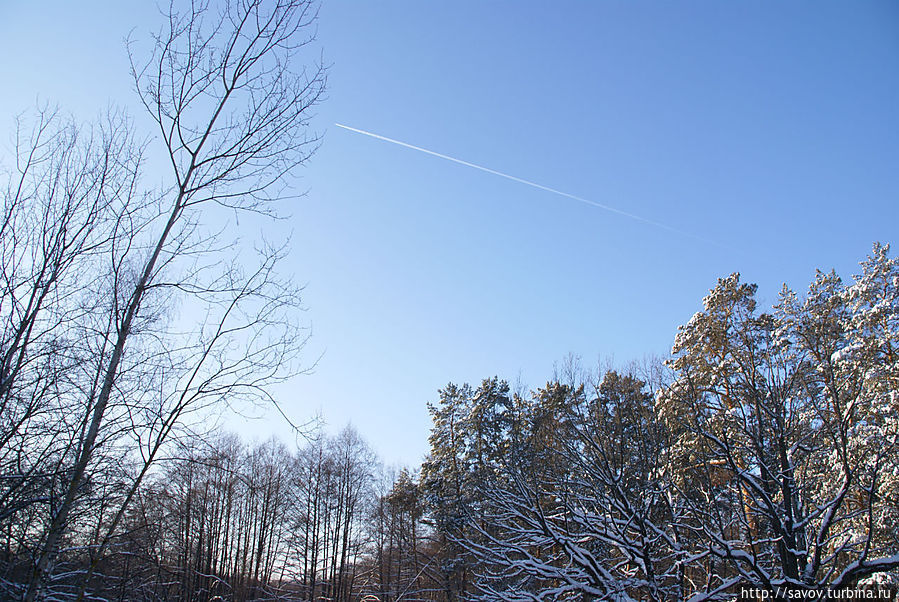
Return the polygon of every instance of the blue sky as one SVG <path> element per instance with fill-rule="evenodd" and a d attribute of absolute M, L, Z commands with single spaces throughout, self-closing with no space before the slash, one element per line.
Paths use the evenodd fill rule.
<path fill-rule="evenodd" d="M 335 431 L 350 420 L 387 462 L 417 464 L 426 450 L 429 421 L 425 405 L 446 382 L 475 381 L 496 374 L 537 388 L 551 375 L 553 363 L 574 352 L 590 364 L 603 355 L 623 361 L 668 351 L 678 325 L 689 319 L 717 278 L 736 270 L 759 285 L 761 302 L 773 303 L 783 281 L 802 291 L 819 267 L 849 277 L 875 240 L 897 243 L 899 206 L 899 5 L 892 2 L 518 2 L 334 2 L 322 4 L 318 37 L 325 61 L 331 64 L 329 95 L 313 122 L 325 140 L 296 183 L 309 194 L 290 202 L 294 247 L 287 270 L 306 285 L 305 301 L 313 335 L 306 352 L 310 360 L 323 354 L 314 372 L 277 391 L 285 411 L 299 422 L 318 411 Z M 109 103 L 134 107 L 121 40 L 133 27 L 140 36 L 159 21 L 149 2 L 6 2 L 0 9 L 2 116 L 29 108 L 39 96 L 87 118 Z M 404 141 L 626 211 L 693 235 L 686 236 L 444 160 L 334 127 L 336 122 Z M 288 431 L 272 416 L 255 422 L 233 421 L 233 428 L 260 437 Z"/>

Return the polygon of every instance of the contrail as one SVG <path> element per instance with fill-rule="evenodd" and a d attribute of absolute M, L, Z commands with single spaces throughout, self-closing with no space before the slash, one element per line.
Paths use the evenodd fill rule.
<path fill-rule="evenodd" d="M 681 230 L 672 227 L 665 224 L 588 199 L 521 178 L 463 160 L 371 132 L 341 124 L 335 122 L 335 126 L 343 129 L 424 153 L 526 185 L 589 205 L 647 224 L 673 232 L 680 235 L 700 240 L 714 244 L 718 244 Z"/>

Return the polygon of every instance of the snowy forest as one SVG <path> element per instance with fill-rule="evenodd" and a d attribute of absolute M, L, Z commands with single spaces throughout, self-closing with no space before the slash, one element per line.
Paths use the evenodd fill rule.
<path fill-rule="evenodd" d="M 49 382 L 51 354 L 29 357 L 4 393 L 2 532 L 2 585 L 10 600 L 23 593 L 56 527 L 60 533 L 41 577 L 38 599 L 165 600 L 729 600 L 747 586 L 780 595 L 787 591 L 825 592 L 866 586 L 895 594 L 895 573 L 899 565 L 899 400 L 899 262 L 879 244 L 861 266 L 861 274 L 845 285 L 836 274 L 819 272 L 803 297 L 786 288 L 770 313 L 757 309 L 754 286 L 734 275 L 720 279 L 697 314 L 677 332 L 670 358 L 619 369 L 586 370 L 570 358 L 541 389 L 513 392 L 505 381 L 490 377 L 477 386 L 448 384 L 429 407 L 433 420 L 429 456 L 421 467 L 390 474 L 352 427 L 333 437 L 308 432 L 306 444 L 294 449 L 274 440 L 252 446 L 225 432 L 170 438 L 154 461 L 141 446 L 134 415 L 152 411 L 116 398 L 122 413 L 102 433 L 60 529 L 57 520 L 87 433 L 68 427 Z"/>
<path fill-rule="evenodd" d="M 320 139 L 309 127 L 312 109 L 324 100 L 328 68 L 309 55 L 318 5 L 304 0 L 250 0 L 169 8 L 164 26 L 147 48 L 129 43 L 131 73 L 149 135 L 125 110 L 112 109 L 88 125 L 47 106 L 21 117 L 14 132 L 15 153 L 3 162 L 0 214 L 0 598 L 11 600 L 225 601 L 278 600 L 350 602 L 604 600 L 731 600 L 750 589 L 776 599 L 866 589 L 895 600 L 899 567 L 899 260 L 878 242 L 850 279 L 819 270 L 805 292 L 784 288 L 770 308 L 756 300 L 756 288 L 735 273 L 717 280 L 694 316 L 676 331 L 669 357 L 588 369 L 575 359 L 562 362 L 546 384 L 530 391 L 489 375 L 481 383 L 449 383 L 426 402 L 432 419 L 430 450 L 421 466 L 390 469 L 352 426 L 333 435 L 313 426 L 298 426 L 296 441 L 247 441 L 209 421 L 223 407 L 279 406 L 271 387 L 299 375 L 307 333 L 299 319 L 301 290 L 279 269 L 289 247 L 264 240 L 245 241 L 230 224 L 231 215 L 261 220 L 279 216 L 277 201 L 287 194 L 284 175 L 311 159 Z"/>

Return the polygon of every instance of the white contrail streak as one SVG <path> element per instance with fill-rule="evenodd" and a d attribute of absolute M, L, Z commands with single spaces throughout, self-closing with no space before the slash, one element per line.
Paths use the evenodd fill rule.
<path fill-rule="evenodd" d="M 343 129 L 424 153 L 462 165 L 526 185 L 589 205 L 660 228 L 691 238 L 697 238 L 706 242 L 712 242 L 664 224 L 588 199 L 530 181 L 463 160 L 371 132 L 341 124 L 335 122 L 335 126 Z"/>

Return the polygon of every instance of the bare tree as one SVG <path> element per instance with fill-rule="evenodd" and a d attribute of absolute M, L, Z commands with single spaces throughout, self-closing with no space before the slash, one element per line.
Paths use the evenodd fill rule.
<path fill-rule="evenodd" d="M 415 479 L 415 475 L 405 468 L 396 473 L 384 475 L 383 490 L 379 492 L 369 519 L 371 547 L 370 557 L 366 559 L 369 567 L 360 593 L 377 596 L 383 602 L 402 600 L 413 601 L 440 598 L 439 575 L 434 565 L 439 563 L 430 541 L 430 532 L 423 521 L 425 508 L 420 485 Z"/>
<path fill-rule="evenodd" d="M 187 413 L 224 398 L 232 402 L 265 394 L 264 386 L 289 374 L 296 353 L 305 336 L 294 326 L 299 292 L 275 271 L 285 249 L 263 243 L 256 246 L 258 262 L 237 255 L 241 248 L 222 238 L 223 229 L 209 223 L 222 214 L 215 207 L 273 215 L 272 203 L 285 191 L 284 175 L 307 159 L 318 141 L 307 135 L 309 111 L 324 93 L 324 69 L 319 65 L 307 70 L 297 63 L 312 38 L 316 3 L 299 0 L 225 2 L 222 6 L 192 2 L 183 14 L 174 5 L 148 59 L 140 60 L 132 43 L 132 73 L 142 103 L 158 127 L 159 138 L 147 148 L 161 148 L 171 171 L 171 185 L 157 192 L 140 190 L 140 149 L 130 142 L 130 122 L 111 122 L 101 148 L 118 151 L 94 179 L 95 193 L 83 199 L 74 194 L 72 216 L 91 215 L 93 199 L 101 199 L 105 212 L 85 226 L 86 234 L 78 240 L 68 224 L 62 224 L 38 242 L 20 241 L 4 233 L 4 252 L 15 268 L 17 253 L 27 256 L 42 249 L 51 271 L 44 274 L 34 265 L 32 283 L 9 289 L 17 320 L 4 336 L 2 396 L 17 380 L 40 307 L 47 306 L 46 283 L 61 274 L 68 258 L 84 247 L 96 261 L 77 278 L 90 277 L 81 299 L 84 354 L 64 379 L 54 377 L 53 384 L 72 382 L 66 409 L 72 423 L 57 426 L 72 442 L 61 456 L 60 491 L 46 524 L 24 599 L 35 600 L 46 587 L 95 463 L 102 454 L 124 454 L 135 461 L 131 482 L 92 556 L 101 556 L 146 473 Z M 55 161 L 62 151 L 46 146 L 39 135 L 26 154 L 33 161 Z M 37 412 L 18 396 L 16 403 L 28 416 Z M 200 316 L 198 328 L 187 327 L 185 315 Z M 18 418 L 11 418 L 9 431 L 15 433 Z M 60 294 L 73 294 L 61 283 Z M 36 301 L 22 304 L 23 294 Z M 54 305 L 66 313 L 72 306 Z"/>
<path fill-rule="evenodd" d="M 14 167 L 6 173 L 7 184 L 3 194 L 3 217 L 0 226 L 0 269 L 2 273 L 0 362 L 0 520 L 6 540 L 7 569 L 15 570 L 16 563 L 41 542 L 42 528 L 60 508 L 68 469 L 78 444 L 85 389 L 90 386 L 83 377 L 95 360 L 90 346 L 93 312 L 97 304 L 93 283 L 102 271 L 102 257 L 109 251 L 117 234 L 114 227 L 123 208 L 133 200 L 141 154 L 124 117 L 113 112 L 91 129 L 81 128 L 48 108 L 37 112 L 32 126 L 20 118 L 17 129 Z M 20 547 L 15 551 L 10 547 L 13 541 Z"/>

